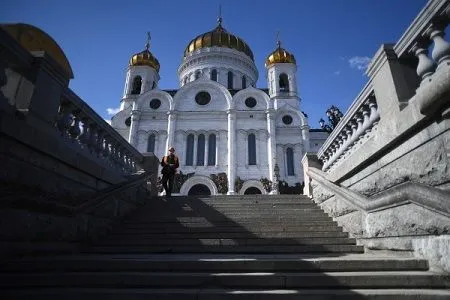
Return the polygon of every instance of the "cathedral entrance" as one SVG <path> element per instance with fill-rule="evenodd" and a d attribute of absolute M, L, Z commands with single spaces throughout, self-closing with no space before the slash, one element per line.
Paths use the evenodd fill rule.
<path fill-rule="evenodd" d="M 257 194 L 262 194 L 260 190 L 258 188 L 254 187 L 249 187 L 249 188 L 245 190 L 244 195 Z"/>
<path fill-rule="evenodd" d="M 197 184 L 193 186 L 189 189 L 188 195 L 211 195 L 211 191 L 210 190 L 206 185 L 202 184 Z"/>

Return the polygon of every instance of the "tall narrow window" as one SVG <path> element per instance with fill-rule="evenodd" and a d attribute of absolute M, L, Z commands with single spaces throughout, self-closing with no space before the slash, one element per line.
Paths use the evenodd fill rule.
<path fill-rule="evenodd" d="M 208 165 L 211 166 L 215 165 L 216 163 L 216 135 L 214 134 L 210 134 L 208 140 Z"/>
<path fill-rule="evenodd" d="M 211 80 L 218 82 L 217 81 L 217 70 L 215 69 L 213 69 L 211 73 Z"/>
<path fill-rule="evenodd" d="M 153 134 L 151 134 L 148 139 L 147 150 L 147 152 L 154 152 L 155 150 L 155 135 Z"/>
<path fill-rule="evenodd" d="M 230 70 L 228 73 L 228 89 L 233 89 L 233 74 Z"/>
<path fill-rule="evenodd" d="M 197 71 L 195 74 L 195 79 L 199 79 L 201 74 L 200 71 Z"/>
<path fill-rule="evenodd" d="M 142 79 L 141 76 L 136 76 L 133 80 L 132 89 L 131 94 L 140 94 L 141 92 Z"/>
<path fill-rule="evenodd" d="M 242 89 L 245 89 L 247 86 L 246 76 L 244 75 L 242 78 Z"/>
<path fill-rule="evenodd" d="M 248 135 L 248 164 L 251 165 L 256 165 L 256 139 L 254 134 L 253 133 Z"/>
<path fill-rule="evenodd" d="M 279 82 L 280 92 L 289 92 L 289 84 L 288 77 L 285 73 L 281 73 L 279 77 Z"/>
<path fill-rule="evenodd" d="M 290 176 L 294 176 L 294 160 L 293 149 L 291 148 L 287 148 L 286 152 L 287 170 L 287 175 Z"/>
<path fill-rule="evenodd" d="M 193 134 L 189 134 L 187 137 L 186 150 L 186 165 L 188 166 L 192 166 L 193 164 L 194 145 L 194 136 Z"/>
<path fill-rule="evenodd" d="M 205 149 L 205 136 L 202 134 L 201 133 L 198 137 L 197 152 L 197 164 L 198 166 L 202 166 L 204 165 Z"/>

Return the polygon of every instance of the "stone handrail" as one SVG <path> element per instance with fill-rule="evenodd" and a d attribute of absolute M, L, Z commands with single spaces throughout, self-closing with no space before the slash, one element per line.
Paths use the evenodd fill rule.
<path fill-rule="evenodd" d="M 106 165 L 124 174 L 130 174 L 136 172 L 140 164 L 143 160 L 143 155 L 133 147 L 116 131 L 88 105 L 73 92 L 67 88 L 62 95 L 61 102 L 57 118 L 56 126 L 63 137 L 68 139 L 74 145 L 84 149 L 91 154 L 103 159 Z"/>
<path fill-rule="evenodd" d="M 450 193 L 442 190 L 417 183 L 413 183 L 409 182 L 398 185 L 384 192 L 369 198 L 329 181 L 325 172 L 313 167 L 309 167 L 306 172 L 310 178 L 348 203 L 365 212 L 372 212 L 389 208 L 409 203 L 413 203 L 446 216 L 450 217 Z"/>
<path fill-rule="evenodd" d="M 153 174 L 149 172 L 145 172 L 135 176 L 128 181 L 116 184 L 97 192 L 93 195 L 81 195 L 71 201 L 73 201 L 78 198 L 83 199 L 89 199 L 86 201 L 75 201 L 82 203 L 78 204 L 64 204 L 65 201 L 54 197 L 42 197 L 42 195 L 36 195 L 26 194 L 22 196 L 7 197 L 2 199 L 3 200 L 2 205 L 5 207 L 13 207 L 17 209 L 25 208 L 31 211 L 35 211 L 47 213 L 51 213 L 52 215 L 71 216 L 75 216 L 83 214 L 88 214 L 92 212 L 97 208 L 103 205 L 114 203 L 113 199 L 120 197 L 122 201 L 131 202 L 138 202 L 137 199 L 126 199 L 122 196 L 127 192 L 144 185 L 151 181 Z M 66 198 L 71 196 L 65 196 Z"/>
<path fill-rule="evenodd" d="M 317 154 L 319 158 L 323 163 L 323 169 L 324 171 L 330 168 L 339 158 L 358 144 L 358 142 L 369 134 L 377 124 L 380 118 L 377 103 L 371 82 L 368 82 L 360 94 L 356 98 L 342 119 L 319 150 Z"/>

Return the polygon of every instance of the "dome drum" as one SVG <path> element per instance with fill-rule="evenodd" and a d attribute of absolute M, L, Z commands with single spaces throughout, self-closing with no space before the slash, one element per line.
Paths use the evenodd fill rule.
<path fill-rule="evenodd" d="M 234 49 L 245 54 L 254 62 L 254 58 L 253 53 L 247 43 L 240 38 L 228 32 L 219 24 L 215 29 L 209 32 L 200 35 L 191 40 L 185 50 L 184 55 L 185 59 L 190 53 L 202 48 L 219 47 Z"/>

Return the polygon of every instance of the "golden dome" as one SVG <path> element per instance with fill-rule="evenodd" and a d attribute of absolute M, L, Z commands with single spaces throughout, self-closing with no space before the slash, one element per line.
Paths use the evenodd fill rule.
<path fill-rule="evenodd" d="M 150 45 L 149 40 L 150 42 L 150 35 L 148 32 L 148 37 L 146 45 L 146 49 L 143 51 L 133 55 L 130 60 L 129 63 L 130 66 L 149 66 L 153 68 L 158 72 L 159 72 L 160 66 L 159 62 L 152 54 L 149 50 Z"/>
<path fill-rule="evenodd" d="M 252 59 L 253 62 L 254 58 L 253 54 L 250 48 L 245 41 L 238 37 L 226 31 L 221 25 L 221 19 L 219 18 L 218 26 L 213 30 L 197 36 L 192 40 L 189 43 L 184 52 L 184 57 L 198 49 L 217 46 L 218 47 L 222 47 L 234 49 L 244 53 Z"/>
<path fill-rule="evenodd" d="M 265 65 L 266 68 L 273 64 L 278 63 L 289 63 L 296 64 L 296 61 L 294 55 L 290 53 L 286 50 L 282 48 L 281 49 L 281 44 L 278 40 L 278 45 L 277 49 L 273 52 L 266 58 Z"/>

